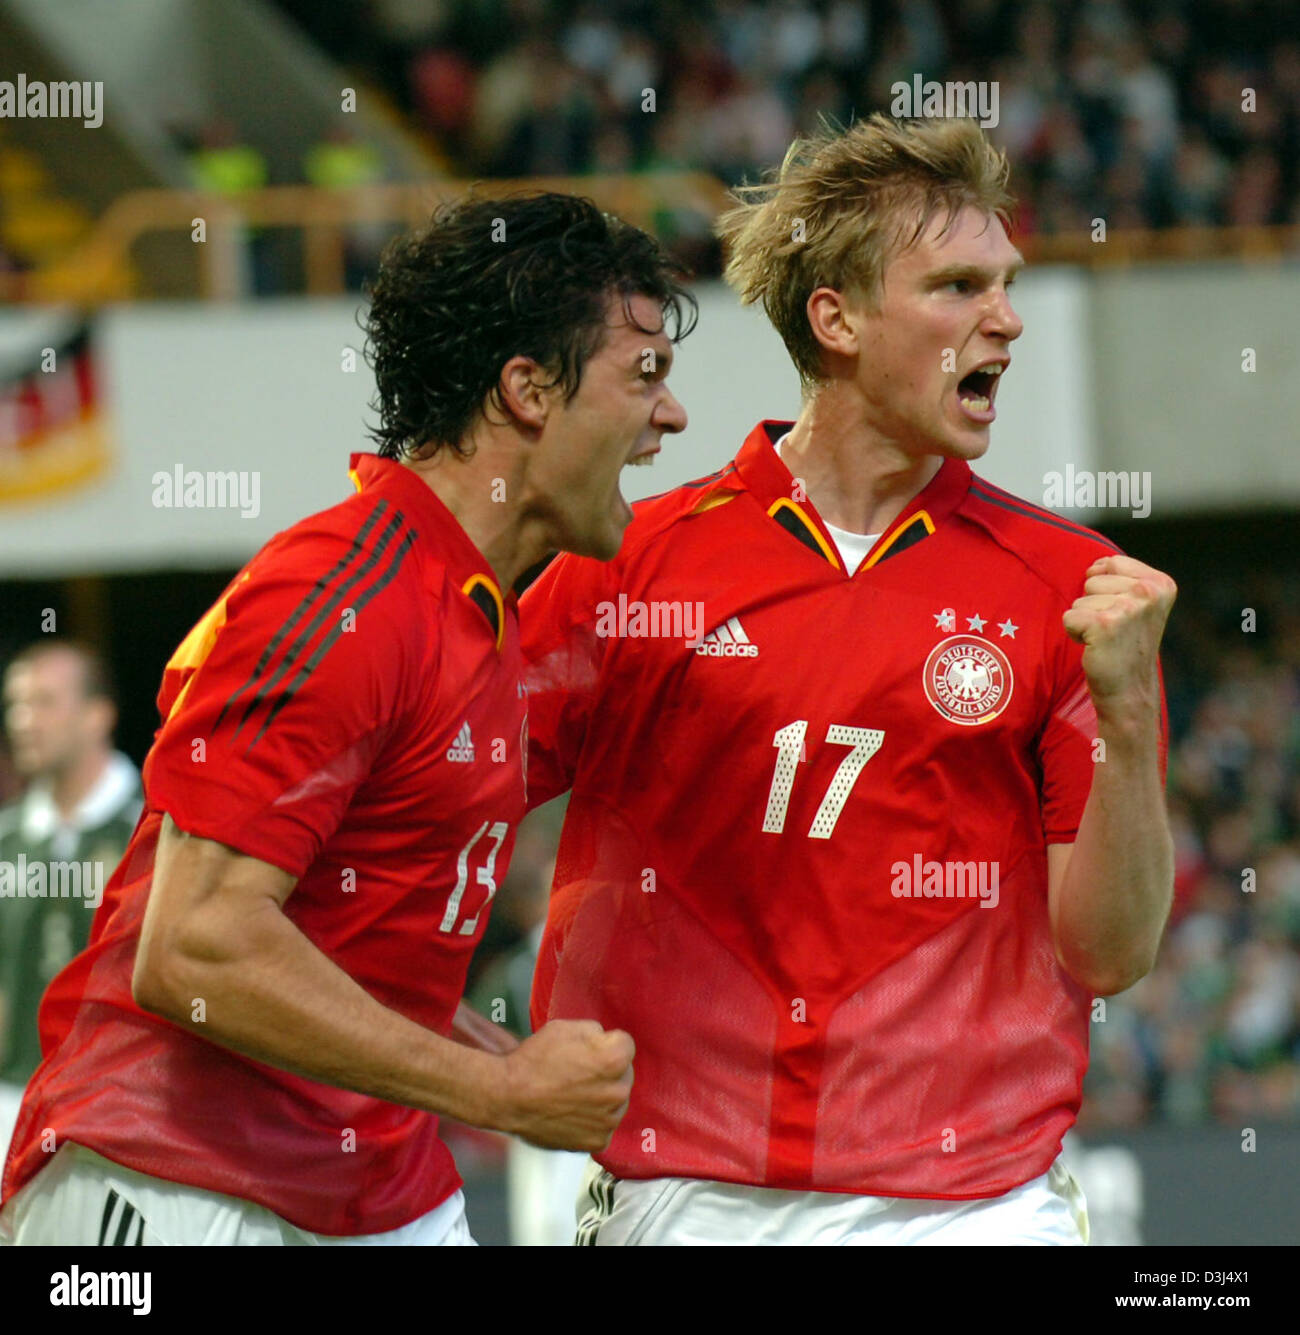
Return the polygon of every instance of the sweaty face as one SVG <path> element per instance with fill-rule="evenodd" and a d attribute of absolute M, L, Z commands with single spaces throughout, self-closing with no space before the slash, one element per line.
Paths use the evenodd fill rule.
<path fill-rule="evenodd" d="M 934 454 L 967 459 L 979 458 L 987 449 L 1000 376 L 1010 362 L 1010 343 L 1020 336 L 1024 326 L 1011 306 L 1008 289 L 1023 261 L 999 219 L 967 205 L 944 233 L 947 216 L 941 209 L 916 244 L 887 263 L 878 311 L 854 311 L 861 347 L 857 376 L 867 404 L 868 425 L 912 455 Z"/>
<path fill-rule="evenodd" d="M 619 490 L 620 470 L 631 462 L 649 462 L 658 451 L 663 433 L 680 431 L 686 426 L 686 413 L 666 386 L 674 348 L 663 330 L 661 310 L 655 300 L 637 295 L 613 297 L 607 310 L 605 341 L 585 364 L 579 389 L 567 405 L 557 393 L 556 409 L 548 423 L 535 475 L 546 497 L 557 547 L 606 560 L 616 555 L 633 513 Z"/>

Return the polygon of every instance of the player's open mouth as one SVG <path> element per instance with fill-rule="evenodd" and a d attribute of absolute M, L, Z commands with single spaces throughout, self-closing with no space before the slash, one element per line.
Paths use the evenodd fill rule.
<path fill-rule="evenodd" d="M 640 451 L 628 458 L 623 467 L 635 466 L 640 467 L 653 465 L 655 455 L 659 453 L 661 446 L 657 444 L 653 448 Z M 625 497 L 623 497 L 621 490 L 617 490 L 617 496 L 622 511 L 629 522 L 633 516 L 633 512 Z"/>
<path fill-rule="evenodd" d="M 991 361 L 982 364 L 962 378 L 958 385 L 958 398 L 963 410 L 967 416 L 981 423 L 993 422 L 996 415 L 993 405 L 997 390 L 999 378 L 1007 363 L 999 361 Z"/>

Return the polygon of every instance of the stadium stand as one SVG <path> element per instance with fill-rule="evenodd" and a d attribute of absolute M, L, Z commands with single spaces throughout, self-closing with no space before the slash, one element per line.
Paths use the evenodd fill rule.
<path fill-rule="evenodd" d="M 1052 4 L 1000 0 L 790 3 L 786 0 L 648 3 L 644 0 L 543 4 L 530 0 L 467 0 L 429 5 L 389 0 L 344 12 L 298 0 L 278 3 L 343 64 L 363 70 L 444 145 L 464 174 L 514 176 L 654 169 L 668 163 L 708 170 L 731 185 L 777 162 L 793 134 L 813 129 L 824 114 L 841 122 L 890 105 L 892 84 L 922 70 L 928 80 L 965 80 L 990 70 L 1000 86 L 1000 124 L 991 132 L 1015 161 L 1021 232 L 1052 234 L 1087 228 L 1100 212 L 1116 226 L 1144 228 L 1202 224 L 1261 225 L 1300 221 L 1300 10 L 1278 0 L 1192 3 L 1097 0 Z M 645 89 L 656 94 L 654 117 L 641 111 Z M 1239 114 L 1250 97 L 1254 114 Z"/>

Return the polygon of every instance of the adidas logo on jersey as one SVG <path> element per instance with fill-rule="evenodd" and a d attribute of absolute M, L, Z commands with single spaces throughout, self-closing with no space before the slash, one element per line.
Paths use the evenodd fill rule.
<path fill-rule="evenodd" d="M 453 744 L 446 753 L 446 757 L 449 761 L 463 763 L 472 763 L 475 758 L 475 750 L 467 720 L 462 726 Z"/>
<path fill-rule="evenodd" d="M 757 657 L 760 649 L 749 640 L 737 617 L 733 616 L 705 636 L 703 642 L 698 645 L 695 651 L 697 655 L 716 657 Z"/>

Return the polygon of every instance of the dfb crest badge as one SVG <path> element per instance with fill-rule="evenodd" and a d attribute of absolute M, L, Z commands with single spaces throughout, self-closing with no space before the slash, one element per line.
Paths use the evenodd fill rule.
<path fill-rule="evenodd" d="M 1013 675 L 1010 663 L 1004 652 L 993 643 L 973 635 L 955 635 L 940 641 L 930 653 L 923 671 L 923 683 L 927 698 L 941 716 L 959 725 L 972 726 L 986 723 L 997 717 L 1009 703 L 1013 688 Z"/>

